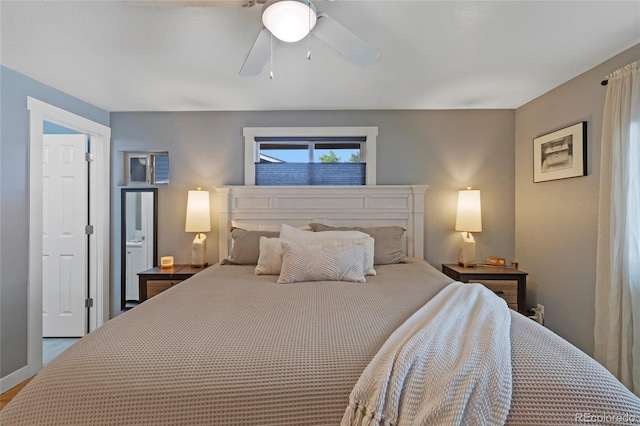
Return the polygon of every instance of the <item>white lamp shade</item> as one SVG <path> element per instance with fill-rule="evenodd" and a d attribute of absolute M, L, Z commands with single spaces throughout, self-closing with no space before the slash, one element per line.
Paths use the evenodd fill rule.
<path fill-rule="evenodd" d="M 195 233 L 209 232 L 211 228 L 209 191 L 191 190 L 188 193 L 187 207 L 185 232 L 197 232 Z"/>
<path fill-rule="evenodd" d="M 455 229 L 456 231 L 467 232 L 482 232 L 481 205 L 480 191 L 468 189 L 459 191 L 457 213 Z"/>
<path fill-rule="evenodd" d="M 315 25 L 317 20 L 315 8 L 313 5 L 307 2 L 296 0 L 281 0 L 266 5 L 262 15 L 262 20 L 265 27 L 278 39 L 287 42 L 295 42 L 300 40 L 306 36 Z"/>

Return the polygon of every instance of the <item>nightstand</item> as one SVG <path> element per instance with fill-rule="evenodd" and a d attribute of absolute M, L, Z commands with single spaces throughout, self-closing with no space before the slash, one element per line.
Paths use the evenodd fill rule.
<path fill-rule="evenodd" d="M 463 267 L 457 264 L 442 264 L 442 272 L 453 279 L 465 283 L 472 282 L 479 282 L 484 285 L 506 301 L 509 307 L 525 315 L 526 291 L 526 279 L 527 273 L 513 268 L 492 266 Z M 484 281 L 495 281 L 490 283 Z"/>
<path fill-rule="evenodd" d="M 139 281 L 139 299 L 140 303 L 166 290 L 172 286 L 191 277 L 207 268 L 196 268 L 189 265 L 175 265 L 171 268 L 162 268 L 158 266 L 138 273 Z"/>

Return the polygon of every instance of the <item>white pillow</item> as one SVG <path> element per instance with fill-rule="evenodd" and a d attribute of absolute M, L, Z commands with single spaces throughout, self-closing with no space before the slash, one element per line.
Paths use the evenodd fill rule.
<path fill-rule="evenodd" d="M 288 240 L 294 240 L 333 239 L 338 239 L 336 238 L 347 239 L 369 237 L 369 235 L 363 232 L 357 231 L 331 231 L 317 232 L 302 230 L 283 223 L 282 222 L 280 230 L 280 238 Z"/>
<path fill-rule="evenodd" d="M 332 246 L 315 244 L 311 245 L 287 241 L 282 241 L 283 252 L 282 269 L 277 283 L 288 283 L 304 281 L 335 281 L 366 282 L 363 268 L 365 256 L 365 250 L 364 243 L 355 243 Z"/>
<path fill-rule="evenodd" d="M 243 229 L 249 231 L 271 231 L 280 232 L 281 224 L 268 224 L 252 223 L 248 223 L 232 220 L 231 225 L 232 228 L 236 228 Z M 311 230 L 310 226 L 306 225 L 297 227 L 297 229 L 304 230 Z"/>
<path fill-rule="evenodd" d="M 370 238 L 369 234 L 359 231 L 354 230 L 342 231 L 329 231 L 317 232 L 301 230 L 288 225 L 282 222 L 280 232 L 280 238 L 284 240 L 295 241 L 331 240 L 346 239 L 344 240 L 364 238 Z M 365 245 L 367 261 L 366 259 L 365 271 L 366 275 L 376 275 L 376 271 L 373 267 L 374 263 L 374 241 L 373 239 Z"/>
<path fill-rule="evenodd" d="M 365 250 L 365 258 L 363 267 L 366 275 L 377 275 L 373 265 L 375 240 L 371 237 L 366 237 L 350 239 L 313 239 L 285 240 L 281 238 L 270 238 L 262 236 L 260 239 L 260 251 L 257 265 L 254 271 L 256 275 L 276 275 L 281 273 L 282 255 L 282 241 L 292 241 L 301 244 L 305 244 L 335 246 L 356 243 L 360 243 L 364 244 Z"/>
<path fill-rule="evenodd" d="M 257 275 L 277 275 L 281 273 L 282 251 L 281 243 L 282 239 L 276 238 L 260 237 L 259 250 L 259 258 L 254 272 Z"/>

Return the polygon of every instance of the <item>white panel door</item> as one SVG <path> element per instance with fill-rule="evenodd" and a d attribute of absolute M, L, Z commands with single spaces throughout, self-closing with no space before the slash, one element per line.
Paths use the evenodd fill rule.
<path fill-rule="evenodd" d="M 87 163 L 84 158 L 87 147 L 87 135 L 44 135 L 43 162 L 43 337 L 79 337 L 85 335 L 87 325 L 85 302 L 87 295 L 87 237 L 85 233 L 85 226 L 88 222 L 88 200 Z"/>

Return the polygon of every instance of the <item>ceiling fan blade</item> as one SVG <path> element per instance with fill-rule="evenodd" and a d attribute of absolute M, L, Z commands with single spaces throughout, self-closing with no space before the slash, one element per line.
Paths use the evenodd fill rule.
<path fill-rule="evenodd" d="M 259 75 L 262 71 L 270 55 L 270 51 L 271 33 L 264 27 L 259 34 L 240 71 L 240 76 L 252 76 Z"/>
<path fill-rule="evenodd" d="M 317 23 L 311 32 L 348 59 L 361 66 L 366 66 L 371 64 L 379 58 L 380 52 L 378 51 L 352 32 L 324 13 L 318 14 Z"/>

